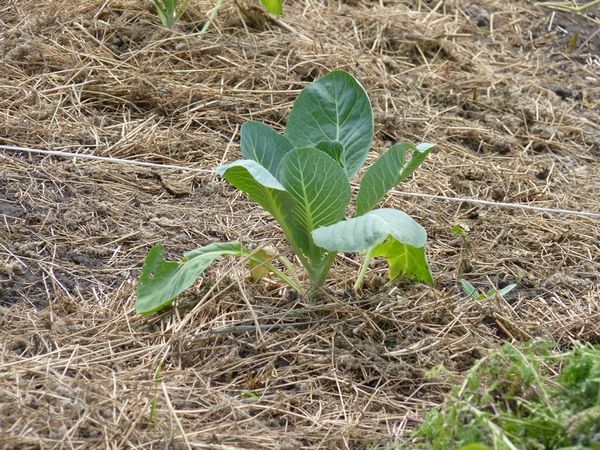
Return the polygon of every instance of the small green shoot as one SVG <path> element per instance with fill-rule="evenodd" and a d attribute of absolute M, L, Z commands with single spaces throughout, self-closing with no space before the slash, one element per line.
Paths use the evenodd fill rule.
<path fill-rule="evenodd" d="M 147 430 L 151 430 L 154 426 L 156 418 L 157 404 L 157 396 L 156 393 L 151 403 L 150 411 L 147 423 Z M 157 367 L 155 372 L 154 379 L 158 385 L 162 370 L 162 363 L 159 363 Z"/>
<path fill-rule="evenodd" d="M 249 390 L 243 390 L 240 395 L 243 398 L 258 400 L 260 400 L 260 396 L 257 392 Z"/>
<path fill-rule="evenodd" d="M 400 143 L 391 147 L 365 171 L 355 201 L 355 216 L 346 220 L 346 212 L 353 196 L 350 181 L 362 169 L 373 141 L 373 113 L 367 93 L 355 78 L 343 71 L 334 71 L 305 88 L 294 103 L 285 132 L 281 134 L 264 124 L 251 121 L 242 125 L 240 140 L 242 159 L 217 168 L 217 172 L 273 216 L 308 275 L 312 292 L 323 285 L 332 264 L 338 252 L 366 254 L 354 288 L 360 289 L 370 262 L 375 256 L 387 259 L 390 270 L 390 279 L 405 277 L 432 285 L 433 279 L 424 249 L 427 238 L 426 230 L 405 212 L 387 208 L 376 208 L 388 191 L 412 174 L 434 148 L 433 144 Z M 224 255 L 242 256 L 252 261 L 253 278 L 260 278 L 270 271 L 301 293 L 303 288 L 291 263 L 279 259 L 291 275 L 287 275 L 270 263 L 275 255 L 257 251 L 253 252 L 237 242 L 211 244 L 185 254 L 181 262 L 164 260 L 162 244 L 155 245 L 146 258 L 137 288 L 136 311 L 142 314 L 155 312 L 171 304 L 178 294 L 191 286 L 206 268 L 217 258 Z"/>
<path fill-rule="evenodd" d="M 510 284 L 499 290 L 493 288 L 488 290 L 487 292 L 481 291 L 476 288 L 469 282 L 461 278 L 460 282 L 464 293 L 467 297 L 471 297 L 476 300 L 479 301 L 493 298 L 497 296 L 504 296 L 510 292 L 518 286 L 515 284 Z"/>
<path fill-rule="evenodd" d="M 164 26 L 172 28 L 175 23 L 181 16 L 185 11 L 189 4 L 189 0 L 182 0 L 181 2 L 178 0 L 154 0 L 154 4 L 157 12 Z"/>
<path fill-rule="evenodd" d="M 459 236 L 465 241 L 466 241 L 468 236 L 467 234 L 467 230 L 461 226 L 459 225 L 453 225 L 451 229 L 452 233 Z"/>

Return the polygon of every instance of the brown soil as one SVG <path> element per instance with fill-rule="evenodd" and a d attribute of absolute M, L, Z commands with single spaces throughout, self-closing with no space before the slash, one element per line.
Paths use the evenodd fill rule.
<path fill-rule="evenodd" d="M 167 312 L 145 319 L 134 313 L 135 282 L 145 254 L 154 242 L 164 241 L 169 258 L 213 241 L 238 239 L 250 245 L 274 244 L 283 252 L 289 252 L 272 220 L 215 175 L 0 150 L 0 448 L 362 448 L 407 442 L 410 431 L 474 361 L 504 343 L 544 338 L 567 345 L 576 339 L 600 344 L 600 219 L 394 195 L 385 204 L 408 211 L 424 225 L 431 239 L 427 249 L 437 282 L 434 289 L 406 283 L 384 284 L 384 263 L 374 263 L 366 289 L 358 297 L 349 293 L 361 256 L 339 258 L 323 296 L 313 303 L 294 295 L 278 283 L 254 285 L 244 280 L 243 264 L 223 258 Z M 163 28 L 148 1 L 21 1 L 0 5 L 0 144 L 38 149 L 57 150 L 207 169 L 239 157 L 239 126 L 250 118 L 281 128 L 300 89 L 336 67 L 352 72 L 367 88 L 377 117 L 373 157 L 399 140 L 436 142 L 439 147 L 412 179 L 398 188 L 407 191 L 600 213 L 600 34 L 586 42 L 600 27 L 598 10 L 579 15 L 553 11 L 525 1 L 508 2 L 287 2 L 280 25 L 259 14 L 244 14 L 227 2 L 208 34 L 199 34 L 212 3 L 194 2 L 173 31 Z M 457 284 L 462 277 L 482 289 L 519 284 L 507 297 L 478 302 L 465 297 Z M 451 232 L 453 224 L 469 230 L 466 242 Z M 155 419 L 148 424 L 152 402 L 156 404 Z"/>

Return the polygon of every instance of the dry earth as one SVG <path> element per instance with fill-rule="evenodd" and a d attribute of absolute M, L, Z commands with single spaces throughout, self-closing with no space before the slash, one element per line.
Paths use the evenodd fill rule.
<path fill-rule="evenodd" d="M 170 257 L 213 241 L 238 239 L 250 245 L 274 244 L 284 253 L 289 252 L 269 217 L 212 174 L 152 168 L 4 150 L 0 150 L 0 448 L 272 448 L 366 448 L 406 442 L 412 429 L 474 361 L 504 343 L 546 338 L 567 346 L 576 339 L 600 344 L 600 218 L 392 195 L 385 204 L 408 211 L 424 225 L 430 236 L 428 251 L 436 280 L 435 288 L 383 281 L 384 265 L 374 264 L 367 288 L 358 297 L 348 293 L 361 255 L 340 258 L 321 297 L 312 304 L 274 281 L 256 286 L 244 280 L 243 264 L 223 259 L 174 308 L 145 319 L 134 314 L 135 281 L 146 253 L 153 243 L 164 240 Z M 600 213 L 600 42 L 598 9 L 579 15 L 556 12 L 527 1 L 288 1 L 279 24 L 250 8 L 243 15 L 233 3 L 225 3 L 209 33 L 199 34 L 212 3 L 194 2 L 173 31 L 162 28 L 148 1 L 5 1 L 0 7 L 0 144 L 208 169 L 239 157 L 239 128 L 246 119 L 262 120 L 281 130 L 299 89 L 335 68 L 348 70 L 361 80 L 371 96 L 377 119 L 373 157 L 399 140 L 436 142 L 439 147 L 410 182 L 398 187 L 403 191 Z M 465 297 L 457 284 L 462 277 L 481 288 L 519 284 L 508 296 L 480 302 Z M 469 230 L 466 242 L 450 231 L 455 224 Z"/>

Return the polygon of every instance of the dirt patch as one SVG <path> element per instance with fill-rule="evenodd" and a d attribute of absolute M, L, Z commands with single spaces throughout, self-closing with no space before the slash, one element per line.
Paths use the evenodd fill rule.
<path fill-rule="evenodd" d="M 338 259 L 323 297 L 312 304 L 274 281 L 256 286 L 244 280 L 244 266 L 225 259 L 218 262 L 197 285 L 164 314 L 144 319 L 133 314 L 135 283 L 144 255 L 154 242 L 164 241 L 169 258 L 210 242 L 238 239 L 250 245 L 272 244 L 291 257 L 271 218 L 214 175 L 0 151 L 0 445 L 9 448 L 100 448 L 108 443 L 117 448 L 359 448 L 403 442 L 422 416 L 476 360 L 504 343 L 544 338 L 568 345 L 574 338 L 600 344 L 600 228 L 598 219 L 393 195 L 384 202 L 416 216 L 430 234 L 428 252 L 437 283 L 432 289 L 405 283 L 385 284 L 382 262 L 374 263 L 364 293 L 350 294 L 360 255 Z M 599 26 L 596 10 L 582 16 L 551 12 L 528 2 L 421 2 L 419 7 L 396 2 L 286 3 L 283 19 L 297 34 L 257 17 L 243 17 L 232 3 L 225 5 L 210 33 L 198 35 L 213 4 L 195 2 L 173 32 L 161 27 L 149 1 L 75 2 L 68 15 L 60 14 L 62 2 L 18 2 L 0 7 L 3 26 L 0 36 L 0 144 L 83 153 L 207 169 L 239 157 L 239 128 L 246 119 L 261 120 L 280 130 L 300 89 L 334 68 L 349 70 L 367 87 L 375 112 L 376 137 L 372 157 L 399 141 L 436 142 L 438 147 L 414 178 L 398 188 L 405 191 L 594 212 L 600 211 L 600 104 L 598 39 L 583 43 Z M 483 291 L 517 282 L 517 288 L 504 298 L 477 301 L 464 295 L 458 282 L 464 278 Z M 467 230 L 466 240 L 450 231 L 455 224 Z"/>

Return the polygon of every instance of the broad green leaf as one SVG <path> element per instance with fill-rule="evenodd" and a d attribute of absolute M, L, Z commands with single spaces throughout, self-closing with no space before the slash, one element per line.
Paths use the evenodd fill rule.
<path fill-rule="evenodd" d="M 333 142 L 325 141 L 316 145 L 317 149 L 327 154 L 333 159 L 341 166 L 344 167 L 343 154 L 343 146 L 338 142 Z"/>
<path fill-rule="evenodd" d="M 225 254 L 247 256 L 251 253 L 238 242 L 211 244 L 185 254 L 182 262 L 168 261 L 164 259 L 164 250 L 162 244 L 155 244 L 146 257 L 137 287 L 136 312 L 142 314 L 149 314 L 157 311 L 169 305 L 179 293 L 193 285 L 202 272 L 217 258 Z"/>
<path fill-rule="evenodd" d="M 266 9 L 271 13 L 277 16 L 281 15 L 283 11 L 283 0 L 261 0 L 261 2 Z"/>
<path fill-rule="evenodd" d="M 312 83 L 302 91 L 293 106 L 284 135 L 297 147 L 313 147 L 324 141 L 339 142 L 343 147 L 344 152 L 343 163 L 348 178 L 353 176 L 362 168 L 373 140 L 373 115 L 371 105 L 367 94 L 358 81 L 349 74 L 343 71 L 334 71 Z"/>
<path fill-rule="evenodd" d="M 393 238 L 389 239 L 375 248 L 372 254 L 373 257 L 385 257 L 388 261 L 390 269 L 389 279 L 394 279 L 400 276 L 421 281 L 429 285 L 434 285 L 433 277 L 426 256 L 424 247 L 416 247 L 400 242 Z"/>
<path fill-rule="evenodd" d="M 270 213 L 279 221 L 285 220 L 285 216 L 290 212 L 294 204 L 293 198 L 276 178 L 265 168 L 253 160 L 239 160 L 230 164 L 218 167 L 217 172 L 233 185 L 248 195 L 248 197 L 257 203 Z"/>
<path fill-rule="evenodd" d="M 245 159 L 254 160 L 269 171 L 272 175 L 276 177 L 280 162 L 284 155 L 295 147 L 287 138 L 266 125 L 256 122 L 250 121 L 244 123 L 241 129 L 241 136 L 240 143 L 242 155 Z"/>
<path fill-rule="evenodd" d="M 422 144 L 415 146 L 408 143 L 400 143 L 393 146 L 368 168 L 361 182 L 359 192 L 357 198 L 357 210 L 356 215 L 361 215 L 373 209 L 383 198 L 388 191 L 412 174 L 426 158 L 430 151 L 434 148 L 434 144 Z M 412 151 L 412 155 L 410 159 L 406 159 L 406 155 L 407 151 Z"/>
<path fill-rule="evenodd" d="M 306 252 L 306 256 L 314 262 L 323 256 L 324 252 L 312 243 L 311 232 L 316 228 L 335 223 L 343 219 L 346 208 L 350 201 L 351 191 L 348 180 L 343 170 L 331 157 L 315 148 L 298 148 L 287 153 L 281 163 L 279 177 L 283 186 L 295 200 L 295 205 L 289 217 L 288 221 L 297 241 Z"/>
<path fill-rule="evenodd" d="M 427 235 L 425 229 L 407 214 L 401 211 L 385 208 L 371 211 L 364 215 L 339 222 L 332 225 L 316 229 L 312 234 L 315 243 L 328 251 L 356 252 L 365 251 L 387 240 L 390 236 L 403 243 L 416 247 L 422 247 L 426 244 Z"/>

